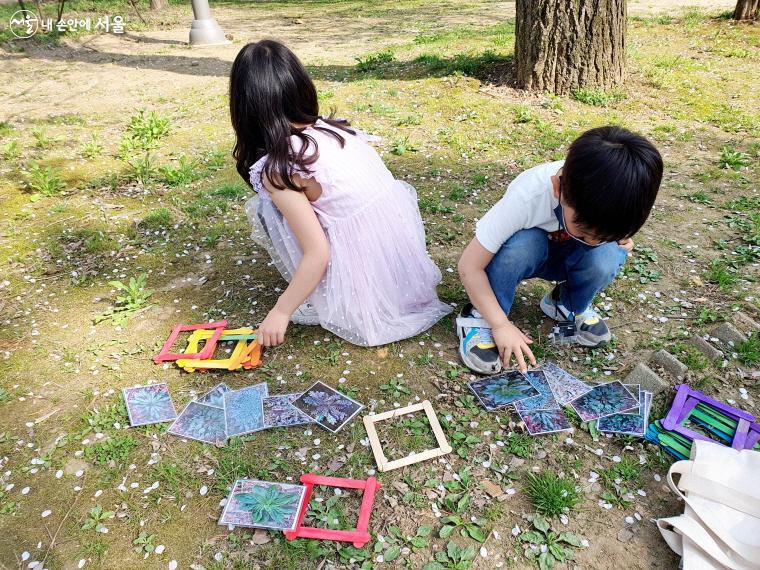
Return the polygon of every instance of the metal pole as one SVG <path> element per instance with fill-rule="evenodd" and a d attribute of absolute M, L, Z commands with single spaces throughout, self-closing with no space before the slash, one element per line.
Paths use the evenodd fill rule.
<path fill-rule="evenodd" d="M 207 0 L 192 0 L 192 5 L 194 17 L 189 34 L 189 43 L 193 46 L 224 44 L 230 43 L 225 37 L 224 33 L 217 22 L 213 17 Z"/>

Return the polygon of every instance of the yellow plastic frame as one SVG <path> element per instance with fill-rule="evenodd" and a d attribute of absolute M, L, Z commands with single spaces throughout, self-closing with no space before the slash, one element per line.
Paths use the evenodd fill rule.
<path fill-rule="evenodd" d="M 259 347 L 254 334 L 254 330 L 250 328 L 225 329 L 217 342 L 231 340 L 224 337 L 244 335 L 253 337 L 249 342 L 245 339 L 239 339 L 229 357 L 225 359 L 208 359 L 204 360 L 192 359 L 177 359 L 176 364 L 188 372 L 193 372 L 198 369 L 224 369 L 232 371 L 241 368 L 246 361 L 250 360 Z M 215 331 L 201 329 L 193 332 L 189 338 L 184 353 L 198 353 L 200 341 L 210 339 Z"/>

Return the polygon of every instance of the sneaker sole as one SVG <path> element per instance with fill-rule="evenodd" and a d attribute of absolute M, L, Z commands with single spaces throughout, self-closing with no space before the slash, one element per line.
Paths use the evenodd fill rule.
<path fill-rule="evenodd" d="M 458 345 L 458 350 L 460 358 L 465 366 L 472 371 L 476 373 L 485 375 L 498 374 L 502 369 L 501 362 L 498 362 L 496 365 L 490 366 L 486 369 L 480 367 L 470 359 L 469 355 L 463 349 L 462 342 L 466 335 L 463 327 L 457 326 L 455 320 L 455 329 L 459 340 Z"/>
<path fill-rule="evenodd" d="M 296 315 L 290 317 L 290 322 L 294 324 L 311 326 L 320 324 L 319 317 L 315 315 L 316 316 L 294 316 Z"/>
<path fill-rule="evenodd" d="M 565 320 L 558 314 L 554 305 L 545 302 L 545 298 L 542 298 L 539 304 L 541 311 L 549 318 L 557 322 Z"/>

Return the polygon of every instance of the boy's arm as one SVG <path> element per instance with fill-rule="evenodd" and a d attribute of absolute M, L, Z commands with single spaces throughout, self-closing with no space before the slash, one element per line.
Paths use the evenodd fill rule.
<path fill-rule="evenodd" d="M 502 309 L 490 285 L 485 268 L 495 255 L 481 245 L 475 237 L 462 253 L 458 265 L 458 269 L 461 280 L 471 301 L 493 330 L 509 321 L 507 316 Z"/>
<path fill-rule="evenodd" d="M 509 366 L 513 354 L 521 372 L 527 372 L 526 356 L 532 366 L 536 366 L 536 360 L 528 345 L 533 342 L 519 328 L 512 324 L 498 302 L 488 279 L 485 269 L 494 255 L 474 238 L 465 249 L 459 261 L 458 266 L 460 277 L 472 303 L 489 324 L 502 361 L 505 366 Z"/>

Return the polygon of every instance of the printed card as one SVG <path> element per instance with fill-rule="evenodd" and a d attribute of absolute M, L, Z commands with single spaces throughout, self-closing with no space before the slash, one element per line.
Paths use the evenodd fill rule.
<path fill-rule="evenodd" d="M 199 398 L 198 398 L 197 402 L 220 408 L 224 408 L 224 393 L 231 391 L 231 389 L 224 383 L 220 383 L 211 390 Z"/>
<path fill-rule="evenodd" d="M 168 432 L 178 436 L 216 445 L 223 445 L 226 439 L 224 415 L 224 409 L 194 402 L 190 402 L 173 424 L 169 427 Z"/>
<path fill-rule="evenodd" d="M 311 418 L 292 405 L 295 400 L 301 397 L 302 393 L 289 394 L 265 397 L 263 401 L 264 415 L 264 423 L 265 427 L 281 427 L 305 424 L 314 422 Z"/>
<path fill-rule="evenodd" d="M 497 375 L 471 382 L 467 385 L 479 400 L 486 410 L 490 411 L 502 408 L 517 401 L 540 395 L 538 389 L 532 385 L 530 379 L 519 371 L 508 371 Z"/>
<path fill-rule="evenodd" d="M 517 412 L 524 423 L 530 435 L 537 435 L 545 433 L 551 433 L 563 431 L 569 431 L 573 429 L 566 415 L 559 409 L 553 410 L 538 410 L 522 412 L 521 410 Z"/>
<path fill-rule="evenodd" d="M 638 401 L 623 385 L 620 381 L 614 381 L 596 386 L 596 387 L 571 403 L 572 407 L 576 411 L 583 421 L 591 421 L 606 416 L 628 411 L 638 406 Z"/>
<path fill-rule="evenodd" d="M 122 389 L 131 427 L 176 420 L 177 414 L 169 394 L 167 385 L 163 383 L 151 385 Z"/>
<path fill-rule="evenodd" d="M 224 400 L 224 410 L 227 435 L 231 437 L 250 433 L 264 429 L 263 399 L 268 396 L 267 383 L 263 383 L 237 390 L 225 392 L 223 396 Z"/>
<path fill-rule="evenodd" d="M 547 363 L 542 368 L 546 375 L 546 378 L 554 395 L 556 400 L 562 405 L 566 405 L 572 401 L 589 392 L 591 387 L 574 376 L 553 363 Z"/>
<path fill-rule="evenodd" d="M 545 374 L 542 370 L 533 370 L 526 373 L 533 386 L 541 393 L 539 395 L 515 402 L 515 410 L 519 412 L 523 411 L 538 410 L 550 410 L 561 409 L 553 394 Z"/>
<path fill-rule="evenodd" d="M 352 419 L 364 406 L 321 382 L 318 381 L 293 402 L 294 406 L 314 421 L 326 429 L 334 433 L 338 431 Z"/>
<path fill-rule="evenodd" d="M 242 479 L 238 479 L 234 484 L 219 521 L 221 525 L 258 528 L 288 531 L 295 530 L 299 514 L 305 496 L 306 486 Z"/>

